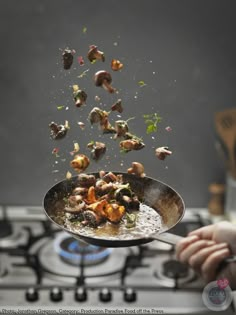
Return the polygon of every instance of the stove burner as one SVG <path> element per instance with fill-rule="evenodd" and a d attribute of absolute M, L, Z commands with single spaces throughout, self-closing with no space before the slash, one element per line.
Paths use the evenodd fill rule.
<path fill-rule="evenodd" d="M 163 263 L 163 273 L 166 277 L 174 279 L 185 278 L 188 276 L 189 269 L 188 266 L 183 264 L 176 260 L 170 260 Z"/>
<path fill-rule="evenodd" d="M 172 287 L 172 288 L 176 287 L 177 282 L 179 287 L 180 286 L 192 281 L 196 276 L 194 271 L 187 266 L 174 259 L 169 259 L 171 260 L 164 261 L 162 265 L 162 268 L 158 269 L 154 272 L 155 277 L 158 278 L 159 283 L 166 287 Z"/>
<path fill-rule="evenodd" d="M 4 221 L 0 221 L 0 239 L 3 238 L 4 238 L 11 235 L 13 231 L 12 230 L 12 226 L 10 222 L 6 220 L 2 220 Z"/>
<path fill-rule="evenodd" d="M 126 258 L 127 256 L 138 252 L 138 248 L 105 248 L 95 247 L 96 251 L 95 252 L 99 255 L 96 259 L 96 264 L 89 264 L 85 266 L 83 262 L 80 262 L 81 256 L 78 252 L 77 241 L 73 238 L 70 243 L 71 236 L 67 233 L 63 232 L 57 232 L 55 240 L 45 237 L 41 239 L 31 246 L 29 253 L 32 255 L 37 255 L 39 259 L 39 263 L 44 273 L 45 279 L 51 279 L 62 282 L 69 283 L 74 283 L 76 279 L 81 273 L 81 269 L 83 269 L 83 275 L 86 279 L 86 284 L 93 284 L 120 278 L 120 274 L 125 264 Z M 72 264 L 71 260 L 67 261 L 59 255 L 55 250 L 55 242 L 57 248 L 61 250 L 61 243 L 64 251 L 64 246 L 69 247 L 68 257 L 71 258 L 70 255 L 76 257 Z M 84 251 L 94 249 L 94 247 L 86 244 Z M 95 261 L 95 257 L 90 252 L 86 252 L 87 258 L 91 258 L 92 256 Z M 107 256 L 105 260 L 105 252 Z M 76 247 L 77 252 L 74 251 Z M 98 263 L 99 259 L 101 263 Z M 83 265 L 86 268 L 82 268 Z M 68 245 L 66 240 L 68 240 Z"/>
<path fill-rule="evenodd" d="M 61 259 L 69 264 L 75 265 L 82 264 L 85 266 L 96 265 L 106 260 L 112 251 L 112 248 L 105 248 L 88 244 L 84 242 L 67 235 L 63 235 L 63 237 L 59 237 L 55 240 L 54 245 L 54 249 Z"/>

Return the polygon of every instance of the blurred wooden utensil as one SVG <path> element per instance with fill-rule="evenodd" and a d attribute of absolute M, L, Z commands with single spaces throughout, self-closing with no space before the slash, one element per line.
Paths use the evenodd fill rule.
<path fill-rule="evenodd" d="M 228 158 L 226 165 L 228 169 L 228 171 L 232 177 L 236 178 L 236 108 L 232 108 L 234 109 L 228 109 L 221 112 L 219 112 L 215 113 L 215 125 L 217 133 L 223 143 L 223 146 L 225 146 L 228 152 L 227 156 Z"/>

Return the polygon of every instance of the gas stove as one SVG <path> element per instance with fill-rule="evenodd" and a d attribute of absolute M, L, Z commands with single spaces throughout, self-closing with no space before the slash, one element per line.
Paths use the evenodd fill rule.
<path fill-rule="evenodd" d="M 214 313 L 206 309 L 202 301 L 203 282 L 193 270 L 178 262 L 175 258 L 174 248 L 170 245 L 155 241 L 145 245 L 125 248 L 104 248 L 87 244 L 76 240 L 70 235 L 54 226 L 45 216 L 42 207 L 5 207 L 1 206 L 0 212 L 0 314 L 14 314 L 14 312 L 30 313 L 50 314 L 54 312 L 64 314 L 89 314 L 93 313 L 114 314 L 190 314 L 209 314 Z M 182 221 L 171 232 L 178 235 L 185 236 L 189 232 L 199 227 L 210 223 L 205 211 L 196 211 L 189 209 Z M 221 314 L 233 314 L 233 305 L 226 311 Z"/>

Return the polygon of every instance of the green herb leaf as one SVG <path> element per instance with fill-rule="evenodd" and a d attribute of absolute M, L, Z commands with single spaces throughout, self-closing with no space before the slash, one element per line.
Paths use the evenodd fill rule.
<path fill-rule="evenodd" d="M 158 128 L 158 124 L 160 123 L 162 119 L 159 114 L 155 113 L 153 114 L 147 114 L 143 115 L 143 116 L 145 120 L 145 124 L 147 125 L 146 129 L 146 133 L 148 134 L 152 133 L 157 132 Z"/>
<path fill-rule="evenodd" d="M 59 110 L 61 110 L 66 106 L 62 105 L 59 105 L 61 106 L 57 106 L 58 111 Z"/>
<path fill-rule="evenodd" d="M 85 34 L 87 33 L 87 27 L 83 27 L 82 31 L 84 35 Z"/>
<path fill-rule="evenodd" d="M 139 86 L 142 87 L 148 85 L 142 80 L 138 82 Z"/>

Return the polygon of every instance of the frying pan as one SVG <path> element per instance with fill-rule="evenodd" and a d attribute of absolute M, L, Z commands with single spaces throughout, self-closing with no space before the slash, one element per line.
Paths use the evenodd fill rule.
<path fill-rule="evenodd" d="M 152 210 L 160 219 L 158 223 L 158 226 L 154 232 L 143 232 L 142 231 L 131 237 L 129 230 L 133 232 L 136 227 L 127 230 L 125 237 L 120 238 L 119 228 L 119 224 L 110 224 L 113 228 L 106 229 L 100 228 L 90 228 L 89 234 L 84 232 L 83 229 L 77 226 L 76 229 L 69 228 L 66 222 L 63 198 L 68 197 L 72 192 L 75 187 L 78 187 L 78 176 L 75 176 L 68 180 L 61 181 L 52 187 L 46 194 L 44 198 L 44 206 L 45 212 L 49 219 L 60 228 L 71 234 L 75 238 L 90 244 L 105 247 L 124 247 L 140 245 L 156 240 L 162 241 L 171 244 L 175 245 L 181 237 L 167 232 L 169 230 L 175 226 L 182 218 L 185 212 L 185 208 L 183 200 L 179 194 L 174 189 L 162 182 L 149 177 L 140 177 L 130 174 L 119 172 L 112 172 L 116 175 L 121 173 L 124 183 L 129 183 L 132 191 L 135 193 L 142 202 L 141 206 L 146 206 Z M 99 179 L 99 173 L 89 173 Z M 143 230 L 145 231 L 145 225 Z"/>

